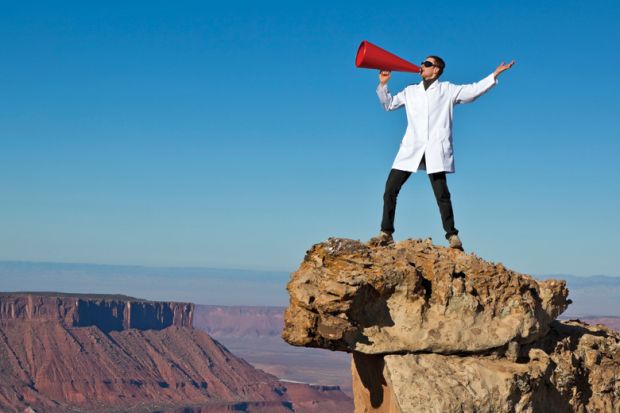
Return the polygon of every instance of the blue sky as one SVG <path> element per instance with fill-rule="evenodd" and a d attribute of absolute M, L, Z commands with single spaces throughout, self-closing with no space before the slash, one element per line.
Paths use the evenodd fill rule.
<path fill-rule="evenodd" d="M 617 70 L 620 65 L 617 28 L 620 6 L 617 1 L 509 2 L 334 2 L 1 2 L 0 25 L 0 260 L 19 260 L 162 266 L 200 266 L 292 271 L 312 244 L 333 236 L 367 239 L 378 232 L 384 182 L 406 126 L 404 111 L 384 113 L 374 93 L 378 73 L 353 67 L 358 42 L 366 39 L 416 63 L 429 54 L 441 55 L 448 63 L 443 78 L 456 83 L 474 82 L 491 73 L 502 60 L 516 59 L 515 67 L 501 76 L 499 85 L 473 104 L 455 108 L 454 138 L 457 173 L 449 177 L 457 224 L 467 250 L 522 272 L 619 275 L 616 252 L 620 226 L 615 216 L 620 209 L 619 129 L 615 119 L 619 112 Z M 439 215 L 427 178 L 419 174 L 410 178 L 399 199 L 395 238 L 428 237 L 445 246 Z M 394 91 L 419 80 L 415 74 L 394 73 L 389 87 Z"/>

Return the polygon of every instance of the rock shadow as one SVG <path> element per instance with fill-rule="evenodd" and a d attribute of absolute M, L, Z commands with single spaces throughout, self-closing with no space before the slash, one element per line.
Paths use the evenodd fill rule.
<path fill-rule="evenodd" d="M 358 327 L 365 328 L 373 326 L 382 327 L 394 326 L 395 324 L 392 318 L 387 304 L 387 300 L 393 293 L 393 288 L 381 293 L 372 286 L 367 284 L 358 289 L 347 312 L 347 316 L 349 320 L 356 320 Z"/>
<path fill-rule="evenodd" d="M 367 391 L 371 406 L 376 409 L 382 406 L 386 398 L 384 393 L 387 391 L 387 383 L 383 374 L 385 363 L 383 355 L 370 355 L 354 352 L 353 355 L 353 364 L 362 385 Z"/>

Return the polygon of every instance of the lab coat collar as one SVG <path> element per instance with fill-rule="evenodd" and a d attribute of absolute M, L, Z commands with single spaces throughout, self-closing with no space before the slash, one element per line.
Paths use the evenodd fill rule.
<path fill-rule="evenodd" d="M 435 79 L 431 85 L 429 85 L 428 89 L 427 87 L 427 91 L 434 89 L 434 88 L 438 86 L 437 85 L 439 81 L 438 77 L 437 79 Z"/>
<path fill-rule="evenodd" d="M 424 89 L 424 80 L 422 80 L 419 84 L 421 88 L 427 92 L 430 90 L 431 90 L 436 87 L 436 86 L 439 81 L 439 79 L 438 78 L 433 81 L 433 83 L 426 89 Z"/>

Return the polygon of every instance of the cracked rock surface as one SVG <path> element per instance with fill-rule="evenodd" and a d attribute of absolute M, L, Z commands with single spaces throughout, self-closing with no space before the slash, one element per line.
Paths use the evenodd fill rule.
<path fill-rule="evenodd" d="M 548 333 L 550 323 L 568 306 L 566 283 L 558 280 L 537 281 L 529 276 L 511 271 L 500 264 L 489 263 L 472 254 L 434 245 L 428 240 L 407 240 L 388 246 L 373 246 L 349 239 L 332 238 L 313 246 L 307 253 L 302 263 L 289 282 L 290 304 L 285 314 L 283 337 L 289 344 L 369 354 L 383 354 L 409 352 L 427 352 L 441 354 L 475 353 L 505 346 L 511 342 L 523 344 L 535 341 Z"/>

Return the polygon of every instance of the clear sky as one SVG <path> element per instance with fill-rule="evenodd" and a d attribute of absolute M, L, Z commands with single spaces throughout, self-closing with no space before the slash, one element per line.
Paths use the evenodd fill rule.
<path fill-rule="evenodd" d="M 616 1 L 534 1 L 346 2 L 116 2 L 0 2 L 0 260 L 16 260 L 293 270 L 311 245 L 332 236 L 366 239 L 378 233 L 384 182 L 406 126 L 405 112 L 383 112 L 376 96 L 377 72 L 353 67 L 358 44 L 365 39 L 416 63 L 429 54 L 441 55 L 448 64 L 442 79 L 457 83 L 475 82 L 493 71 L 502 60 L 516 59 L 515 67 L 501 75 L 499 85 L 476 102 L 455 108 L 454 140 L 457 173 L 449 177 L 456 218 L 466 250 L 524 273 L 618 274 L 620 146 L 618 88 L 620 3 Z M 406 184 L 399 199 L 395 238 L 428 237 L 445 246 L 438 210 L 426 176 L 417 174 Z M 395 91 L 420 80 L 415 74 L 394 73 L 389 87 Z"/>

